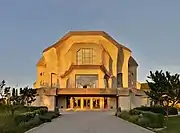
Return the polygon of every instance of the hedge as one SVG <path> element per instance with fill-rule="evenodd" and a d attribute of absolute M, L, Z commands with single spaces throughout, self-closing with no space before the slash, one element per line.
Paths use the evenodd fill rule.
<path fill-rule="evenodd" d="M 164 125 L 164 116 L 161 114 L 151 112 L 147 111 L 141 111 L 134 109 L 129 112 L 125 111 L 124 111 L 117 113 L 119 115 L 117 116 L 128 121 L 144 127 L 158 128 L 162 128 Z"/>
<path fill-rule="evenodd" d="M 137 107 L 133 109 L 135 109 L 143 111 L 149 111 L 154 113 L 158 113 L 164 115 L 166 115 L 165 109 L 162 107 L 158 106 L 148 107 L 143 106 L 141 107 Z M 171 115 L 177 115 L 178 113 L 178 112 L 177 108 L 173 107 L 169 107 L 168 110 L 168 114 Z"/>
<path fill-rule="evenodd" d="M 48 112 L 48 109 L 44 107 L 39 107 L 39 109 L 37 108 L 30 108 L 33 110 L 35 111 L 22 113 L 18 114 L 15 114 L 14 118 L 17 123 L 24 122 L 28 122 L 28 121 L 33 119 L 36 115 L 42 115 Z M 33 109 L 38 109 L 36 110 Z"/>
<path fill-rule="evenodd" d="M 0 133 L 23 133 L 28 130 L 41 124 L 45 122 L 49 122 L 53 119 L 58 117 L 60 114 L 56 112 L 45 112 L 41 110 L 45 110 L 43 109 L 38 109 L 40 110 L 36 110 L 32 112 L 20 113 L 22 114 L 16 114 L 13 118 L 12 116 L 8 116 L 9 120 L 8 120 L 1 125 L 0 123 Z"/>

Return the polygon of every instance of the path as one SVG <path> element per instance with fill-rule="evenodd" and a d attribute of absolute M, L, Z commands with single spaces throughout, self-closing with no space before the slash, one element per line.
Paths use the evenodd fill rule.
<path fill-rule="evenodd" d="M 129 123 L 125 121 L 115 117 L 111 112 L 68 112 L 61 116 L 60 118 L 56 119 L 52 122 L 41 126 L 33 131 L 29 132 L 32 133 L 152 133 L 152 132 Z"/>

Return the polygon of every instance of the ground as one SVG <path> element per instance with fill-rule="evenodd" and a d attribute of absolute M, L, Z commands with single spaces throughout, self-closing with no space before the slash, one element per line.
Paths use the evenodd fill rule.
<path fill-rule="evenodd" d="M 56 119 L 52 122 L 41 126 L 27 133 L 133 133 L 152 133 L 152 132 L 133 124 L 127 122 L 119 118 L 115 117 L 113 112 L 108 111 L 104 112 L 100 111 L 102 112 L 89 112 L 85 111 L 87 112 L 67 112 L 60 117 L 61 118 Z"/>

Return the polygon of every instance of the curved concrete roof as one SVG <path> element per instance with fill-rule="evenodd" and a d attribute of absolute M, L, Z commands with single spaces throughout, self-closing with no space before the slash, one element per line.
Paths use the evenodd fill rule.
<path fill-rule="evenodd" d="M 103 31 L 71 31 L 69 32 L 57 42 L 51 46 L 45 49 L 43 52 L 45 52 L 50 49 L 54 47 L 56 47 L 61 43 L 68 39 L 70 37 L 74 35 L 83 35 L 81 36 L 86 35 L 100 35 L 102 36 L 111 42 L 116 46 L 119 48 L 119 47 L 122 48 L 123 48 L 131 52 L 132 51 L 128 48 L 119 43 L 110 36 L 110 35 Z"/>

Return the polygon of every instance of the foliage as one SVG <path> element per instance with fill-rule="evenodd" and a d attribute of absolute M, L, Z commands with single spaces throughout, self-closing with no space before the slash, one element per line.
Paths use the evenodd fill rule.
<path fill-rule="evenodd" d="M 45 122 L 50 122 L 53 118 L 57 118 L 59 115 L 56 114 L 58 113 L 51 111 L 53 112 L 48 112 L 47 109 L 47 107 L 18 107 L 14 116 L 9 115 L 0 115 L 0 120 L 2 120 L 2 122 L 0 122 L 0 133 L 23 133 L 28 130 Z M 0 106 L 0 110 L 2 114 L 5 114 L 2 112 L 6 112 L 6 109 L 8 105 L 2 105 L 4 106 Z M 31 112 L 25 112 L 25 111 L 29 111 L 27 110 L 31 110 Z M 19 113 L 22 112 L 24 113 Z M 22 109 L 23 111 L 21 111 Z"/>
<path fill-rule="evenodd" d="M 148 118 L 144 117 L 140 117 L 137 122 L 137 124 L 143 127 L 148 127 L 150 124 L 150 120 Z"/>
<path fill-rule="evenodd" d="M 118 116 L 119 117 L 128 121 L 144 127 L 159 128 L 163 127 L 164 125 L 164 116 L 161 114 L 154 113 L 152 112 L 145 111 L 135 110 L 136 109 L 129 111 L 130 112 L 124 111 L 120 112 Z"/>
<path fill-rule="evenodd" d="M 20 92 L 21 100 L 21 104 L 25 105 L 29 105 L 27 106 L 32 105 L 30 104 L 36 100 L 35 98 L 37 93 L 36 89 L 32 89 L 32 88 L 25 87 L 23 90 L 21 87 Z"/>
<path fill-rule="evenodd" d="M 150 123 L 149 123 L 148 127 L 155 128 L 162 128 L 164 125 L 164 116 L 161 114 L 154 113 L 152 112 L 148 112 L 144 111 L 142 114 L 142 117 L 149 119 Z"/>
<path fill-rule="evenodd" d="M 2 82 L 1 80 L 0 87 L 0 95 L 2 100 L 4 97 L 3 95 L 4 91 L 4 87 L 6 84 L 5 85 L 5 80 L 3 80 Z"/>
<path fill-rule="evenodd" d="M 166 115 L 166 112 L 164 108 L 160 106 L 155 106 L 149 107 L 143 106 L 141 107 L 137 107 L 129 111 L 131 112 L 135 111 L 136 113 L 140 111 L 149 111 L 155 113 L 159 113 L 163 115 Z M 177 108 L 173 107 L 169 107 L 168 112 L 169 115 L 177 115 L 178 113 L 178 112 Z"/>
<path fill-rule="evenodd" d="M 48 112 L 47 108 L 43 107 L 40 108 L 36 110 L 34 110 L 33 109 L 29 107 L 27 108 L 33 110 L 31 112 L 28 112 L 17 114 L 13 117 L 15 117 L 15 121 L 18 123 L 22 122 L 26 122 L 33 119 L 36 115 L 41 115 L 41 116 L 47 113 L 48 113 Z"/>
<path fill-rule="evenodd" d="M 168 112 L 169 106 L 173 107 L 176 104 L 180 102 L 180 82 L 178 73 L 173 75 L 169 73 L 171 72 L 166 71 L 164 74 L 162 70 L 160 71 L 156 71 L 154 74 L 151 70 L 150 72 L 150 76 L 147 77 L 151 80 L 149 81 L 147 80 L 148 85 L 150 89 L 150 91 L 145 91 L 145 92 L 151 99 L 154 103 L 155 105 L 159 105 L 163 106 L 166 112 L 167 117 L 168 116 Z"/>
<path fill-rule="evenodd" d="M 36 116 L 36 112 L 27 112 L 25 113 L 17 114 L 13 117 L 15 117 L 15 120 L 18 124 L 22 122 L 27 122 L 32 119 Z"/>

